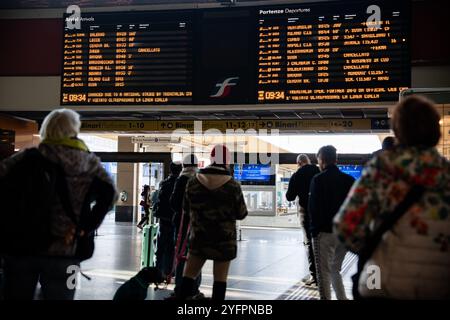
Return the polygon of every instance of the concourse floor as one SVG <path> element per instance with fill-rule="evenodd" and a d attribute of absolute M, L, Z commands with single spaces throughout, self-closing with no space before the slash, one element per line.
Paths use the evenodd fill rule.
<path fill-rule="evenodd" d="M 295 229 L 268 229 L 242 228 L 242 239 L 238 247 L 238 257 L 232 262 L 228 282 L 227 299 L 264 300 L 287 299 L 318 299 L 317 290 L 305 288 L 301 283 L 301 279 L 307 274 L 307 263 L 305 251 L 303 247 L 301 230 Z M 142 234 L 132 223 L 115 223 L 113 214 L 109 214 L 98 232 L 94 257 L 82 264 L 82 271 L 93 279 L 89 281 L 81 276 L 75 299 L 80 300 L 110 300 L 119 286 L 137 273 L 140 267 L 141 240 Z M 212 283 L 212 263 L 208 261 L 203 269 L 203 277 L 201 290 L 207 297 L 211 295 Z M 355 260 L 348 254 L 343 268 L 344 274 L 344 283 L 350 294 L 350 276 L 355 270 Z M 149 288 L 147 300 L 161 300 L 172 292 L 173 284 L 166 288 L 162 287 L 158 290 L 152 287 Z"/>

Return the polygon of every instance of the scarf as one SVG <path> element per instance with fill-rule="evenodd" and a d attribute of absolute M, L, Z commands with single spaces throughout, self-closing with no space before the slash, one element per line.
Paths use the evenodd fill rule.
<path fill-rule="evenodd" d="M 75 138 L 63 138 L 61 139 L 46 139 L 41 142 L 43 144 L 52 145 L 56 145 L 65 146 L 70 148 L 77 149 L 87 152 L 89 152 L 89 150 L 86 144 L 81 139 Z"/>

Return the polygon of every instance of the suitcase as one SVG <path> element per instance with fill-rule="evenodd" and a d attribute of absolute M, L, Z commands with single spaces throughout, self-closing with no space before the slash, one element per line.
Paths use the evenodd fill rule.
<path fill-rule="evenodd" d="M 154 267 L 156 264 L 156 253 L 157 247 L 156 243 L 159 224 L 147 224 L 143 229 L 142 247 L 141 258 L 141 269 L 145 267 Z"/>

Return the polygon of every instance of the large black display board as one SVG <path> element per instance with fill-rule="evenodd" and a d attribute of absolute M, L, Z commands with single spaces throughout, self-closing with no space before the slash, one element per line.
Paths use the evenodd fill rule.
<path fill-rule="evenodd" d="M 295 104 L 337 102 L 363 102 L 396 101 L 401 88 L 410 87 L 409 26 L 410 9 L 408 1 L 338 2 L 291 5 L 154 12 L 87 13 L 82 16 L 90 18 L 81 21 L 81 29 L 64 29 L 63 71 L 61 89 L 61 104 L 66 105 L 198 105 L 231 104 L 288 103 Z"/>

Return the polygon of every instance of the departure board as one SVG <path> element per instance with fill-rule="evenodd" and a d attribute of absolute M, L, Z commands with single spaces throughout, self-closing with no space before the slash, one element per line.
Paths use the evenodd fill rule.
<path fill-rule="evenodd" d="M 71 30 L 65 29 L 64 38 L 62 91 L 62 104 L 98 104 L 102 105 L 117 104 L 179 104 L 192 102 L 192 24 L 189 18 L 182 14 L 145 12 L 122 14 L 113 13 L 92 15 L 91 21 L 83 22 L 80 29 Z"/>
<path fill-rule="evenodd" d="M 190 10 L 140 11 L 97 13 L 84 13 L 80 29 L 70 29 L 65 24 L 63 44 L 63 62 L 61 82 L 61 105 L 212 105 L 285 104 L 300 106 L 308 104 L 397 101 L 401 90 L 411 86 L 411 73 L 409 47 L 410 5 L 408 0 L 396 1 L 339 1 L 265 6 L 243 6 Z"/>
<path fill-rule="evenodd" d="M 260 8 L 259 13 L 258 50 L 258 103 L 279 102 L 313 102 L 317 103 L 336 102 L 386 101 L 398 99 L 400 91 L 410 85 L 409 68 L 407 11 L 395 1 L 379 3 L 320 3 L 309 5 Z"/>

